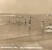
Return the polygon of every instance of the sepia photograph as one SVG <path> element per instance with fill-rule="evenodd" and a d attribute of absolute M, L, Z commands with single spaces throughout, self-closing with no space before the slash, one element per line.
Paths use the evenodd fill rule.
<path fill-rule="evenodd" d="M 0 0 L 0 50 L 52 50 L 52 0 Z"/>

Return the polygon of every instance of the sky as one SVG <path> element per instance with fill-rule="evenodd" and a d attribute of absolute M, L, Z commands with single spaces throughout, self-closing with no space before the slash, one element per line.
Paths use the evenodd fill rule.
<path fill-rule="evenodd" d="M 0 13 L 18 13 L 31 14 L 50 14 L 51 13 L 52 15 L 52 0 L 0 0 Z"/>

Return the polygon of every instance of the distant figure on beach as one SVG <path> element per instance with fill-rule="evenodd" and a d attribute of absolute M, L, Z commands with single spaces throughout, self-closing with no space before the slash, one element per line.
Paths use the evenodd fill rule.
<path fill-rule="evenodd" d="M 42 20 L 41 23 L 41 30 L 44 30 L 44 26 L 45 28 L 44 24 L 44 20 Z"/>
<path fill-rule="evenodd" d="M 41 23 L 41 27 L 44 27 L 44 20 L 42 20 Z"/>
<path fill-rule="evenodd" d="M 26 24 L 26 18 L 25 20 L 25 26 Z"/>
<path fill-rule="evenodd" d="M 28 22 L 29 32 L 31 32 L 31 17 L 30 17 Z"/>
<path fill-rule="evenodd" d="M 31 16 L 28 23 L 31 24 Z"/>
<path fill-rule="evenodd" d="M 10 19 L 9 22 L 10 24 Z"/>

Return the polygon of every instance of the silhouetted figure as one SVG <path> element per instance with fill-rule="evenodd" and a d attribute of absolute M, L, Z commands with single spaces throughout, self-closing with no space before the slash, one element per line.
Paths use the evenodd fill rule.
<path fill-rule="evenodd" d="M 25 20 L 25 26 L 26 24 L 26 18 Z"/>
<path fill-rule="evenodd" d="M 41 28 L 44 29 L 44 20 L 42 20 L 41 23 Z"/>
<path fill-rule="evenodd" d="M 30 16 L 28 23 L 28 30 L 30 38 L 29 40 L 31 41 L 31 18 Z"/>
<path fill-rule="evenodd" d="M 31 24 L 31 16 L 28 23 Z"/>

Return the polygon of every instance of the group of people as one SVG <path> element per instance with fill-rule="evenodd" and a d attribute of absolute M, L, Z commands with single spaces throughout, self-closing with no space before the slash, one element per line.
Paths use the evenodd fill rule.
<path fill-rule="evenodd" d="M 20 20 L 20 18 L 16 20 L 14 19 L 9 19 L 9 21 L 7 22 L 14 24 L 15 24 L 15 23 L 20 25 L 20 24 L 24 23 Z M 31 24 L 31 17 L 29 17 L 28 24 L 32 25 Z M 24 22 L 25 26 L 27 23 L 27 19 L 25 17 Z"/>

